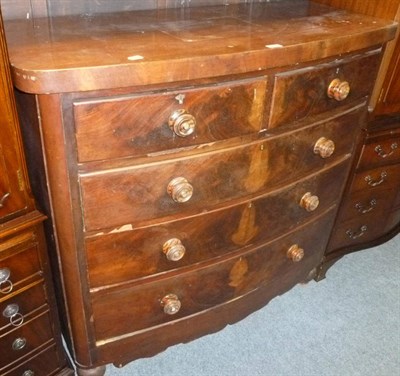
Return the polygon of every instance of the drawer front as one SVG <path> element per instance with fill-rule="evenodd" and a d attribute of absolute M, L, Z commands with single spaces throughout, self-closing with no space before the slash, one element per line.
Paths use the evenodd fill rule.
<path fill-rule="evenodd" d="M 393 206 L 396 197 L 397 191 L 396 189 L 365 189 L 367 190 L 354 192 L 344 202 L 341 207 L 340 219 L 343 221 L 353 218 L 369 215 L 374 215 L 378 212 L 388 214 Z"/>
<path fill-rule="evenodd" d="M 365 110 L 362 105 L 354 111 L 325 123 L 318 123 L 301 130 L 255 142 L 249 145 L 229 149 L 222 152 L 209 153 L 191 157 L 167 161 L 161 164 L 153 164 L 128 168 L 121 171 L 117 171 L 82 174 L 80 178 L 85 227 L 87 231 L 97 230 L 129 224 L 138 225 L 149 223 L 156 218 L 171 219 L 178 217 L 197 214 L 232 200 L 253 196 L 282 186 L 319 170 L 342 158 L 352 151 L 356 131 L 359 125 L 359 114 Z M 314 153 L 314 146 L 321 137 L 333 140 L 336 145 L 336 150 L 330 158 L 324 158 Z M 190 199 L 185 202 L 175 202 L 172 196 L 181 191 L 186 192 L 193 191 Z M 175 186 L 176 178 L 181 178 Z"/>
<path fill-rule="evenodd" d="M 394 190 L 399 189 L 400 185 L 400 165 L 394 165 L 390 166 L 384 166 L 369 170 L 364 172 L 360 172 L 355 175 L 353 182 L 351 186 L 351 191 L 353 193 L 366 190 L 371 192 L 379 190 L 394 189 Z"/>
<path fill-rule="evenodd" d="M 0 331 L 6 328 L 11 329 L 16 326 L 20 326 L 25 319 L 25 315 L 46 304 L 46 298 L 43 283 L 38 283 L 32 287 L 17 294 L 11 296 L 6 300 L 2 301 L 0 296 Z"/>
<path fill-rule="evenodd" d="M 63 364 L 63 360 L 60 359 L 54 345 L 48 348 L 47 348 L 17 367 L 18 368 L 12 367 L 12 369 L 6 370 L 1 374 L 4 376 L 44 376 L 56 374 L 56 373 L 60 368 L 60 364 Z"/>
<path fill-rule="evenodd" d="M 331 227 L 333 216 L 331 212 L 306 227 L 301 228 L 271 244 L 245 252 L 240 255 L 207 267 L 197 269 L 180 275 L 159 280 L 151 283 L 122 287 L 112 290 L 93 293 L 91 300 L 96 339 L 98 345 L 104 340 L 157 325 L 162 325 L 183 317 L 188 316 L 239 297 L 255 289 L 261 285 L 276 283 L 281 279 L 285 281 L 291 280 L 295 283 L 305 280 L 310 271 L 319 263 L 322 257 L 329 232 L 324 230 Z M 298 263 L 288 257 L 288 250 L 296 244 L 304 250 L 304 257 Z M 178 299 L 182 307 L 177 309 Z"/>
<path fill-rule="evenodd" d="M 17 249 L 10 254 L 7 252 L 0 252 L 0 272 L 4 276 L 3 281 L 0 285 L 0 299 L 10 295 L 27 284 L 29 279 L 37 279 L 41 278 L 41 266 L 39 258 L 39 252 L 36 244 L 29 244 L 29 246 Z M 7 258 L 5 254 L 9 256 Z"/>
<path fill-rule="evenodd" d="M 3 351 L 0 360 L 0 368 L 28 354 L 52 339 L 51 324 L 49 315 L 46 312 L 38 316 L 27 321 L 22 325 L 0 337 L 0 347 Z"/>
<path fill-rule="evenodd" d="M 86 246 L 89 278 L 91 287 L 99 287 L 127 281 L 191 265 L 220 256 L 238 249 L 243 246 L 256 245 L 271 240 L 322 213 L 335 204 L 341 193 L 342 185 L 348 169 L 348 161 L 289 187 L 253 201 L 225 209 L 141 229 L 92 237 L 86 240 Z M 311 213 L 300 205 L 301 199 L 308 193 L 319 199 L 319 206 Z"/>
<path fill-rule="evenodd" d="M 390 209 L 382 205 L 381 207 L 377 207 L 374 211 L 364 215 L 360 215 L 349 220 L 343 222 L 338 226 L 335 227 L 331 240 L 328 247 L 329 251 L 335 251 L 343 247 L 353 246 L 373 240 L 374 240 L 386 233 L 386 224 L 390 215 Z"/>
<path fill-rule="evenodd" d="M 362 169 L 368 169 L 392 163 L 396 163 L 400 162 L 400 129 L 396 133 L 388 135 L 388 137 L 374 141 L 374 140 L 367 140 L 367 144 L 363 148 L 363 149 L 357 168 L 361 170 Z"/>
<path fill-rule="evenodd" d="M 372 90 L 376 73 L 380 63 L 380 58 L 379 51 L 375 51 L 363 57 L 358 56 L 349 60 L 336 61 L 329 63 L 283 73 L 276 75 L 272 103 L 269 127 L 272 128 L 289 124 L 323 112 L 337 108 L 348 102 L 368 96 Z M 339 101 L 328 96 L 327 92 L 330 84 L 334 79 L 338 79 L 342 82 L 348 82 L 350 86 L 350 91 L 346 99 Z"/>
<path fill-rule="evenodd" d="M 74 102 L 74 111 L 79 162 L 117 158 L 129 156 L 139 156 L 171 149 L 193 146 L 258 132 L 262 129 L 264 101 L 266 90 L 266 78 L 261 78 L 256 80 L 236 82 L 196 89 L 164 92 L 152 94 L 130 96 Z"/>

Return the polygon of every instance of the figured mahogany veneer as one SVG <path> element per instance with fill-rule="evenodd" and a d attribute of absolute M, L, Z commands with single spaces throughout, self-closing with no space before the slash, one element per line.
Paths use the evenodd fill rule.
<path fill-rule="evenodd" d="M 89 19 L 78 16 L 39 19 L 31 20 L 8 21 L 7 28 L 14 77 L 20 103 L 24 130 L 42 136 L 26 140 L 35 161 L 42 150 L 47 178 L 35 188 L 45 204 L 47 184 L 61 272 L 58 276 L 65 290 L 67 337 L 79 375 L 102 375 L 108 362 L 120 366 L 139 357 L 151 356 L 174 344 L 189 341 L 241 319 L 300 282 L 314 278 L 322 261 L 354 156 L 366 124 L 367 105 L 386 42 L 395 35 L 395 24 L 306 2 L 281 1 L 161 11 L 144 11 L 94 15 Z"/>

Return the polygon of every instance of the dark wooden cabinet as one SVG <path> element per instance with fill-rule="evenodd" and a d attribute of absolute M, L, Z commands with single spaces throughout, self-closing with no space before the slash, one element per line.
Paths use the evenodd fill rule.
<path fill-rule="evenodd" d="M 8 58 L 0 15 L 0 129 L 0 275 L 0 374 L 5 376 L 30 375 L 43 376 L 73 374 L 67 366 L 66 356 L 63 349 L 51 273 L 43 229 L 43 221 L 47 218 L 35 209 L 28 179 L 10 75 Z"/>
<path fill-rule="evenodd" d="M 368 105 L 386 42 L 395 36 L 396 26 L 391 22 L 335 10 L 315 3 L 282 1 L 241 3 L 220 6 L 154 10 L 56 17 L 6 21 L 7 35 L 24 130 L 37 128 L 42 137 L 29 140 L 30 159 L 36 160 L 43 151 L 47 181 L 34 187 L 42 198 L 47 193 L 39 188 L 48 186 L 61 272 L 58 276 L 65 289 L 67 336 L 79 375 L 102 375 L 108 362 L 120 367 L 131 360 L 156 354 L 171 345 L 192 340 L 241 319 L 296 284 L 314 278 L 323 259 L 359 142 L 367 125 Z"/>

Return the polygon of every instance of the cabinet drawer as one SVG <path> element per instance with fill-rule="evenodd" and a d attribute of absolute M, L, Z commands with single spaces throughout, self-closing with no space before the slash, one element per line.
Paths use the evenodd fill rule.
<path fill-rule="evenodd" d="M 0 348 L 4 350 L 0 359 L 0 368 L 28 354 L 52 339 L 51 322 L 48 312 L 44 312 L 38 316 L 30 319 L 20 326 L 0 337 Z"/>
<path fill-rule="evenodd" d="M 358 244 L 363 243 L 376 239 L 385 233 L 386 224 L 390 213 L 380 209 L 374 213 L 363 216 L 356 217 L 341 224 L 335 228 L 329 247 L 329 250 L 337 250 L 340 248 L 350 246 L 354 246 Z"/>
<path fill-rule="evenodd" d="M 328 214 L 319 218 L 311 224 L 281 238 L 272 244 L 253 249 L 212 265 L 194 270 L 150 283 L 121 287 L 111 290 L 93 293 L 91 299 L 96 339 L 98 345 L 103 341 L 111 338 L 169 322 L 194 314 L 230 300 L 238 298 L 262 285 L 275 283 L 279 284 L 280 279 L 286 282 L 290 280 L 296 283 L 306 279 L 308 274 L 321 260 L 329 233 L 325 229 L 330 228 L 333 218 L 333 211 Z M 288 257 L 288 250 L 296 244 L 304 250 L 304 257 L 298 263 Z M 180 309 L 174 304 L 179 304 L 171 294 L 176 296 L 181 305 Z M 177 311 L 173 315 L 174 307 Z M 171 298 L 169 302 L 165 297 Z M 293 247 L 292 252 L 297 248 Z"/>
<path fill-rule="evenodd" d="M 372 90 L 376 73 L 380 63 L 380 49 L 363 55 L 359 55 L 348 59 L 338 60 L 328 63 L 287 72 L 276 75 L 274 88 L 269 126 L 271 128 L 289 124 L 323 112 L 337 108 L 348 102 L 368 96 Z M 329 85 L 335 78 L 349 83 L 350 87 L 350 91 L 347 98 L 340 101 L 329 97 L 327 93 Z"/>
<path fill-rule="evenodd" d="M 357 167 L 359 170 L 364 169 L 368 169 L 392 163 L 400 162 L 400 130 L 397 130 L 397 132 L 393 134 L 389 134 L 387 138 L 381 138 L 375 141 L 374 140 L 368 140 L 366 145 L 364 145 L 360 159 Z"/>
<path fill-rule="evenodd" d="M 44 376 L 56 374 L 56 371 L 60 369 L 60 364 L 63 364 L 54 345 L 52 345 L 26 361 L 19 366 L 10 368 L 2 373 L 3 376 Z"/>
<path fill-rule="evenodd" d="M 0 252 L 0 271 L 5 275 L 9 275 L 0 286 L 0 298 L 13 293 L 27 284 L 31 278 L 41 279 L 41 266 L 39 258 L 39 252 L 36 244 L 30 244 L 23 247 L 18 247 L 14 249 L 14 252 L 10 253 L 6 250 L 5 252 Z"/>
<path fill-rule="evenodd" d="M 266 78 L 262 78 L 255 80 L 241 81 L 195 89 L 186 89 L 148 94 L 74 102 L 74 111 L 79 162 L 117 158 L 129 156 L 137 156 L 212 142 L 257 132 L 262 129 L 264 102 L 266 91 Z"/>
<path fill-rule="evenodd" d="M 355 193 L 356 192 L 367 190 L 372 192 L 373 191 L 391 189 L 399 189 L 400 185 L 400 165 L 394 165 L 390 166 L 384 166 L 369 170 L 364 172 L 360 172 L 355 175 L 353 182 L 351 186 L 351 192 Z"/>
<path fill-rule="evenodd" d="M 210 259 L 215 258 L 236 250 L 243 246 L 259 244 L 273 239 L 320 214 L 335 204 L 341 193 L 342 185 L 348 169 L 347 161 L 324 172 L 258 199 L 233 207 L 141 229 L 106 235 L 96 236 L 86 239 L 86 246 L 89 278 L 91 287 L 99 287 L 127 281 L 195 264 Z M 300 206 L 301 197 L 310 192 L 319 199 L 319 206 L 314 211 L 310 212 Z M 182 258 L 174 260 L 173 256 Z"/>
<path fill-rule="evenodd" d="M 232 200 L 253 196 L 279 187 L 317 171 L 343 158 L 351 153 L 355 139 L 355 132 L 358 128 L 360 111 L 364 112 L 364 106 L 360 105 L 354 111 L 324 123 L 317 123 L 297 131 L 293 131 L 283 135 L 271 137 L 243 146 L 228 149 L 222 152 L 207 153 L 190 157 L 123 169 L 82 174 L 80 178 L 83 210 L 84 209 L 85 230 L 90 231 L 130 224 L 135 226 L 147 224 L 156 218 L 172 220 L 178 217 L 197 214 Z M 333 140 L 336 145 L 335 153 L 328 159 L 314 153 L 314 146 L 321 137 Z M 180 192 L 189 193 L 192 189 L 192 197 L 185 202 L 175 202 L 172 196 Z M 176 178 L 182 178 L 177 185 L 170 184 L 177 182 Z M 167 192 L 172 185 L 171 194 Z"/>
<path fill-rule="evenodd" d="M 43 283 L 37 283 L 37 284 L 20 293 L 10 296 L 7 300 L 1 301 L 1 295 L 0 298 L 0 333 L 3 328 L 8 327 L 8 329 L 14 328 L 12 327 L 11 322 L 19 323 L 23 320 L 25 320 L 25 315 L 42 306 L 46 303 L 46 298 Z M 6 311 L 10 312 L 10 308 L 15 314 L 10 322 L 10 318 L 5 316 Z"/>
<path fill-rule="evenodd" d="M 340 217 L 342 221 L 357 217 L 361 217 L 370 214 L 374 215 L 378 212 L 388 214 L 393 206 L 396 197 L 397 189 L 366 189 L 368 190 L 354 192 L 345 200 L 341 207 L 341 213 Z"/>

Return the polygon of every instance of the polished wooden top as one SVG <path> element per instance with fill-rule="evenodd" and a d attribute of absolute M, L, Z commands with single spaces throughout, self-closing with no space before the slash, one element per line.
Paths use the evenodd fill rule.
<path fill-rule="evenodd" d="M 394 37 L 396 29 L 395 23 L 331 8 L 304 0 L 202 7 L 56 17 L 7 21 L 5 25 L 15 85 L 21 90 L 34 93 L 47 93 L 102 89 L 198 79 L 245 73 L 315 60 L 381 44 Z"/>

